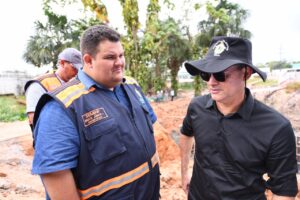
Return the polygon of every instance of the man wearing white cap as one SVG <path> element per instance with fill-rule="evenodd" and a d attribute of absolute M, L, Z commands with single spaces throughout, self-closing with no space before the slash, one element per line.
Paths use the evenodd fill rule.
<path fill-rule="evenodd" d="M 181 130 L 180 144 L 181 152 L 181 163 L 182 185 L 190 200 L 266 200 L 265 189 L 271 190 L 273 194 L 272 200 L 293 200 L 297 193 L 297 181 L 296 177 L 297 169 L 295 139 L 294 132 L 289 120 L 273 109 L 260 102 L 253 97 L 250 91 L 246 86 L 246 82 L 253 73 L 257 73 L 262 79 L 266 80 L 266 74 L 252 64 L 252 46 L 249 40 L 241 38 L 220 36 L 213 38 L 207 54 L 204 59 L 184 63 L 187 70 L 191 75 L 199 75 L 206 83 L 210 94 L 194 98 L 189 105 Z M 188 166 L 193 140 L 195 138 L 195 152 L 192 178 L 189 177 Z M 264 174 L 268 175 L 268 181 L 263 178 Z"/>
<path fill-rule="evenodd" d="M 32 130 L 32 126 L 35 109 L 39 99 L 45 92 L 51 91 L 55 89 L 64 83 L 67 82 L 77 75 L 78 70 L 82 67 L 81 52 L 74 48 L 66 48 L 59 54 L 58 59 L 58 70 L 47 73 L 37 77 L 33 80 L 29 80 L 25 85 L 26 106 L 26 110 L 29 121 L 29 124 Z"/>

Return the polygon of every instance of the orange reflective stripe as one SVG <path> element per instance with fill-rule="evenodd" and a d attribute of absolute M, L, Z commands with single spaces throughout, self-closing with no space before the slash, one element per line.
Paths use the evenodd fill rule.
<path fill-rule="evenodd" d="M 159 157 L 157 152 L 152 156 L 151 160 L 152 166 L 153 168 L 158 162 L 159 164 Z"/>
<path fill-rule="evenodd" d="M 98 185 L 97 185 L 85 190 L 79 190 L 79 191 L 81 195 L 81 199 L 87 199 L 93 196 L 99 196 L 104 193 L 112 189 L 119 188 L 134 181 L 138 179 L 150 171 L 149 169 L 148 162 L 146 162 L 134 169 L 121 175 L 107 180 Z M 153 167 L 157 164 L 159 159 L 158 158 L 157 153 L 155 153 L 151 159 L 152 165 Z"/>
<path fill-rule="evenodd" d="M 142 176 L 148 172 L 149 172 L 148 164 L 146 163 L 144 163 L 144 164 L 135 169 L 124 174 L 120 176 L 105 181 L 99 185 L 93 187 L 86 190 L 80 191 L 82 198 L 83 199 L 87 199 L 92 196 L 98 196 L 106 192 L 107 191 L 112 189 L 121 187 L 125 185 L 134 181 Z"/>
<path fill-rule="evenodd" d="M 65 107 L 68 107 L 73 101 L 77 99 L 81 96 L 85 94 L 87 94 L 95 90 L 96 89 L 92 87 L 88 90 L 86 90 L 84 85 L 82 83 L 78 83 L 80 84 L 73 85 L 69 87 L 68 87 L 57 94 L 56 97 L 62 101 L 64 103 Z"/>
<path fill-rule="evenodd" d="M 46 91 L 51 91 L 55 89 L 61 85 L 62 85 L 58 78 L 55 76 L 51 76 L 53 77 L 48 77 L 40 81 L 40 83 L 48 90 Z"/>

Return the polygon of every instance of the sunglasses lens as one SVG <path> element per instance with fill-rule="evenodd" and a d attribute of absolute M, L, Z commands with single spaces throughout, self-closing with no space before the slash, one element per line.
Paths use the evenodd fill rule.
<path fill-rule="evenodd" d="M 217 80 L 219 82 L 224 82 L 225 80 L 225 73 L 223 72 L 217 72 L 219 73 L 214 73 L 213 75 L 216 81 Z"/>
<path fill-rule="evenodd" d="M 209 73 L 204 72 L 200 72 L 200 74 L 201 78 L 205 81 L 209 81 L 211 74 Z"/>
<path fill-rule="evenodd" d="M 215 80 L 219 82 L 225 82 L 225 73 L 223 72 L 217 72 L 219 73 L 214 73 L 212 74 Z M 208 82 L 211 76 L 211 73 L 201 72 L 200 71 L 200 75 L 203 80 L 207 82 Z"/>

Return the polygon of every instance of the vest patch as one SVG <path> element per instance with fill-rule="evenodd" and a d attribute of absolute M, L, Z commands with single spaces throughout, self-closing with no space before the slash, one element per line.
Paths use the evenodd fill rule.
<path fill-rule="evenodd" d="M 85 127 L 89 126 L 108 117 L 108 116 L 105 110 L 103 109 L 105 108 L 97 108 L 82 115 L 82 117 L 84 124 Z"/>

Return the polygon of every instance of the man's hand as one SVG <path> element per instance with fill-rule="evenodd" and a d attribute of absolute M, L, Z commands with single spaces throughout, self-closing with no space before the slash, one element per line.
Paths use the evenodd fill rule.
<path fill-rule="evenodd" d="M 293 197 L 280 196 L 273 194 L 272 200 L 295 200 L 295 198 Z"/>
<path fill-rule="evenodd" d="M 181 173 L 182 183 L 182 187 L 186 194 L 188 194 L 190 181 L 189 170 L 188 171 L 189 161 L 194 140 L 194 138 L 193 137 L 189 137 L 182 134 L 181 135 L 179 141 L 180 150 L 181 162 Z"/>
<path fill-rule="evenodd" d="M 186 194 L 188 194 L 190 182 L 190 177 L 187 175 L 183 176 L 182 177 L 182 188 Z"/>

